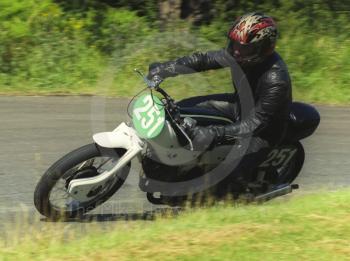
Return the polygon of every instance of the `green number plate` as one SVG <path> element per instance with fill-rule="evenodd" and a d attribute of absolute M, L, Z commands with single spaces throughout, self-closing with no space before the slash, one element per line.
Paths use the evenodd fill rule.
<path fill-rule="evenodd" d="M 159 98 L 150 94 L 146 94 L 139 97 L 136 101 L 133 106 L 133 123 L 136 130 L 140 137 L 150 139 L 157 137 L 161 132 L 165 124 L 165 114 L 164 109 L 161 102 Z"/>

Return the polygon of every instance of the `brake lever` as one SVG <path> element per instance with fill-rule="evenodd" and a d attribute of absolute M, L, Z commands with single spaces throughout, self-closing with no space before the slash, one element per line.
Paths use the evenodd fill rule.
<path fill-rule="evenodd" d="M 158 90 L 158 89 L 160 85 L 163 81 L 164 80 L 159 77 L 160 76 L 156 76 L 152 79 L 154 80 L 150 80 L 146 77 L 145 76 L 144 80 L 149 88 L 152 89 Z"/>
<path fill-rule="evenodd" d="M 149 80 L 140 70 L 136 69 L 133 70 L 141 76 L 148 87 L 148 88 L 153 89 L 157 89 L 162 82 L 163 80 L 158 76 L 159 77 L 155 76 L 154 79 L 155 80 Z"/>

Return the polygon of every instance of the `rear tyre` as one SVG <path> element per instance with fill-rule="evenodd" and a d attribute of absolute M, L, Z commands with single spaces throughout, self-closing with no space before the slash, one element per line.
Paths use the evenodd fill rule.
<path fill-rule="evenodd" d="M 43 215 L 53 220 L 74 218 L 82 215 L 100 205 L 110 198 L 123 184 L 130 170 L 130 163 L 117 173 L 115 177 L 97 191 L 93 191 L 93 196 L 87 202 L 78 202 L 70 195 L 67 190 L 69 182 L 74 179 L 87 178 L 99 175 L 99 169 L 93 165 L 96 159 L 104 159 L 105 163 L 99 164 L 101 166 L 115 162 L 125 153 L 125 149 L 107 149 L 101 148 L 94 144 L 89 144 L 71 152 L 52 165 L 45 173 L 37 184 L 34 194 L 34 204 L 37 210 Z M 61 206 L 52 199 L 54 192 L 64 193 L 63 202 Z M 61 183 L 61 187 L 57 186 Z M 100 151 L 103 149 L 103 153 Z"/>

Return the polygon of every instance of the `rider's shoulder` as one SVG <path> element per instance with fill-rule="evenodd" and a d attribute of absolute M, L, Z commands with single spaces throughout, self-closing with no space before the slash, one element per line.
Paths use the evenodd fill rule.
<path fill-rule="evenodd" d="M 264 66 L 266 66 L 264 72 L 262 76 L 263 81 L 268 84 L 268 83 L 285 82 L 290 82 L 290 78 L 287 66 L 283 60 L 278 53 L 274 53 L 269 59 L 268 63 Z"/>
<path fill-rule="evenodd" d="M 286 64 L 280 55 L 276 52 L 270 56 L 264 66 L 265 68 L 265 73 L 268 74 L 289 74 L 288 72 L 288 68 Z"/>
<path fill-rule="evenodd" d="M 276 52 L 274 52 L 267 60 L 266 64 L 268 71 L 287 71 L 288 73 L 288 69 L 286 64 L 280 55 Z"/>

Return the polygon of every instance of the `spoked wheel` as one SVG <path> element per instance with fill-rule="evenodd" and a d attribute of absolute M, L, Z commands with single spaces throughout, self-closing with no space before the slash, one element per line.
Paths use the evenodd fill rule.
<path fill-rule="evenodd" d="M 71 152 L 59 160 L 51 167 L 45 173 L 37 185 L 34 195 L 34 202 L 36 209 L 43 215 L 53 220 L 73 218 L 81 215 L 93 209 L 107 200 L 122 186 L 130 170 L 130 164 L 124 167 L 109 180 L 103 184 L 97 185 L 86 192 L 86 200 L 82 201 L 77 199 L 68 192 L 69 183 L 73 180 L 82 179 L 95 177 L 105 172 L 110 170 L 115 166 L 119 159 L 126 151 L 122 149 L 110 150 L 106 153 L 102 153 L 99 147 L 95 144 L 89 144 Z"/>

